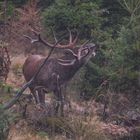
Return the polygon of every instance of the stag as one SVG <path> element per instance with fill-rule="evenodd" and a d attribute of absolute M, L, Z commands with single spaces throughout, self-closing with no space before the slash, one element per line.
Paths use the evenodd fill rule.
<path fill-rule="evenodd" d="M 63 50 L 64 51 L 64 55 L 58 58 L 49 58 L 47 62 L 44 65 L 38 74 L 38 75 L 29 87 L 31 92 L 33 95 L 35 99 L 36 103 L 44 103 L 45 105 L 45 95 L 43 91 L 42 93 L 42 88 L 43 88 L 47 89 L 47 93 L 48 92 L 52 91 L 54 94 L 58 103 L 56 107 L 56 112 L 58 112 L 59 107 L 61 111 L 61 114 L 63 114 L 64 97 L 62 93 L 61 92 L 62 86 L 69 81 L 82 66 L 88 62 L 88 61 L 91 57 L 93 54 L 95 57 L 95 52 L 97 47 L 95 44 L 87 42 L 82 45 L 80 46 L 82 47 L 76 47 L 76 45 L 78 38 L 78 33 L 74 39 L 70 30 L 69 31 L 69 42 L 67 45 L 63 45 L 59 43 L 55 48 L 59 50 Z M 23 67 L 23 74 L 27 82 L 31 80 L 31 79 L 35 74 L 41 65 L 45 60 L 45 57 L 40 55 L 31 55 L 26 59 L 24 64 Z M 29 39 L 30 39 L 31 43 L 39 42 L 43 43 L 46 47 L 52 48 L 54 45 L 46 41 L 38 34 L 37 39 L 33 39 L 28 36 L 24 36 Z M 55 34 L 54 35 L 55 40 L 57 43 L 57 40 Z M 36 91 L 38 91 L 38 95 L 37 96 Z"/>

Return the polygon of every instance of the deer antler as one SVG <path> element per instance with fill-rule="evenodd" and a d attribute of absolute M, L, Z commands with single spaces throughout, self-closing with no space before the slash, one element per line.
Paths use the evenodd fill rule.
<path fill-rule="evenodd" d="M 58 63 L 64 66 L 67 66 L 74 65 L 74 64 L 76 61 L 76 59 L 70 60 L 57 59 L 59 62 Z"/>
<path fill-rule="evenodd" d="M 72 44 L 72 34 L 70 29 L 68 27 L 67 30 L 68 30 L 70 35 L 69 38 L 69 43 Z"/>
<path fill-rule="evenodd" d="M 78 34 L 79 34 L 76 30 L 76 34 L 77 33 L 75 38 L 73 39 L 71 30 L 69 29 L 67 29 L 69 33 L 69 43 L 67 45 L 63 45 L 59 43 L 57 44 L 55 48 L 58 49 L 64 49 L 72 54 L 76 59 L 80 60 L 81 58 L 81 48 L 78 52 L 78 54 L 74 53 L 75 52 L 71 49 L 75 48 L 73 47 L 76 46 L 76 43 L 78 39 Z M 37 37 L 36 39 L 31 38 L 30 36 L 25 35 L 23 36 L 30 40 L 32 44 L 38 42 L 40 42 L 46 46 L 51 47 L 49 48 L 53 48 L 54 45 L 50 43 L 49 43 L 42 38 L 40 34 L 41 33 L 36 32 L 33 28 L 32 31 Z M 55 40 L 55 43 L 59 41 L 57 39 L 55 33 L 52 28 L 53 35 Z"/>
<path fill-rule="evenodd" d="M 25 35 L 23 36 L 30 40 L 32 44 L 37 42 L 41 42 L 42 43 L 46 46 L 50 47 L 51 48 L 55 45 L 48 42 L 43 39 L 42 38 L 40 34 L 41 33 L 39 33 L 32 29 L 32 31 L 37 37 L 37 39 L 34 39 L 29 36 Z M 72 35 L 70 30 L 68 28 L 69 34 L 69 44 L 65 45 L 59 44 L 61 43 L 57 44 L 56 48 L 60 49 L 64 49 L 73 48 L 75 45 L 78 39 L 78 32 L 74 40 L 72 42 Z M 55 44 L 57 41 L 57 39 L 55 34 L 53 30 L 51 31 L 53 31 L 53 35 L 55 40 Z"/>
<path fill-rule="evenodd" d="M 49 48 L 53 48 L 54 44 L 49 43 L 41 38 L 41 37 L 40 33 L 39 33 L 32 29 L 32 31 L 37 37 L 37 39 L 34 39 L 29 36 L 25 35 L 23 36 L 30 40 L 32 44 L 37 42 L 41 42 L 42 43 L 46 46 L 51 47 Z M 57 46 L 56 47 L 57 49 Z"/>
<path fill-rule="evenodd" d="M 51 29 L 55 40 L 56 43 L 57 41 L 57 39 L 54 31 L 53 28 Z"/>
<path fill-rule="evenodd" d="M 66 51 L 70 52 L 75 58 L 79 58 L 77 57 L 79 56 L 70 49 L 66 49 Z"/>
<path fill-rule="evenodd" d="M 63 45 L 59 43 L 57 47 L 60 48 L 65 48 L 63 49 L 70 48 L 74 48 L 75 44 L 76 45 L 78 38 L 78 33 L 76 30 L 76 34 L 77 33 L 75 38 L 73 41 L 72 33 L 70 29 L 68 27 L 67 29 L 69 33 L 69 44 L 65 45 Z M 55 41 L 56 43 L 57 41 L 57 39 L 53 29 L 52 30 Z"/>
<path fill-rule="evenodd" d="M 84 49 L 83 46 L 84 46 L 90 42 L 90 40 L 87 41 L 81 45 L 80 49 L 78 51 L 78 56 L 77 54 L 78 60 L 79 60 L 84 57 L 86 57 L 89 53 L 90 49 L 89 51 L 89 48 L 85 47 Z M 87 50 L 89 52 L 84 55 L 82 57 L 81 55 L 84 50 Z"/>

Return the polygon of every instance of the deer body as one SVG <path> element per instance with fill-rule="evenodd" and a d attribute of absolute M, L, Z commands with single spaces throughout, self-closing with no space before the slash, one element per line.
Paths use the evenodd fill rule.
<path fill-rule="evenodd" d="M 55 58 L 50 58 L 45 64 L 41 70 L 36 78 L 36 79 L 31 86 L 41 86 L 45 87 L 51 91 L 56 89 L 56 84 L 55 75 L 59 75 L 59 84 L 62 85 L 66 82 L 69 81 L 80 68 L 83 64 L 78 62 L 79 61 L 75 62 L 75 65 L 65 66 L 62 65 L 57 62 L 59 61 Z M 30 55 L 26 60 L 23 66 L 23 73 L 25 78 L 27 82 L 33 77 L 39 68 L 41 64 L 45 61 L 45 57 L 44 57 L 40 55 Z M 62 57 L 63 59 L 65 58 L 63 57 Z"/>
<path fill-rule="evenodd" d="M 56 96 L 57 100 L 61 102 L 61 111 L 63 111 L 63 98 L 61 92 L 61 87 L 71 79 L 75 74 L 90 58 L 94 53 L 95 56 L 95 52 L 96 48 L 95 44 L 87 44 L 87 43 L 78 48 L 79 47 L 74 47 L 77 39 L 77 36 L 73 42 L 72 41 L 71 31 L 70 34 L 70 43 L 62 48 L 60 47 L 64 45 L 59 44 L 55 47 L 58 49 L 63 49 L 66 51 L 62 57 L 58 58 L 50 58 L 45 63 L 46 58 L 40 55 L 32 55 L 27 58 L 23 66 L 23 73 L 25 78 L 27 82 L 31 80 L 31 79 L 36 73 L 42 64 L 45 62 L 42 68 L 39 72 L 37 76 L 29 87 L 35 98 L 35 99 L 37 103 L 37 99 L 35 91 L 36 89 L 38 90 L 38 94 L 39 102 L 44 103 L 45 103 L 45 94 L 39 91 L 36 87 L 42 87 L 46 89 L 48 90 L 46 91 L 53 91 L 54 95 Z M 51 47 L 54 45 L 48 44 L 50 43 L 44 41 L 39 35 L 37 40 L 31 38 L 27 36 L 24 36 L 31 40 L 32 43 L 36 42 L 40 42 L 47 46 Z M 55 39 L 57 42 L 56 38 Z"/>

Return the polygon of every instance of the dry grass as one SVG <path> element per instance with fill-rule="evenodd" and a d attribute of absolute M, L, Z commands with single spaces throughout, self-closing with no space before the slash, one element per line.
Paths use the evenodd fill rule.
<path fill-rule="evenodd" d="M 20 120 L 19 123 L 11 127 L 10 132 L 8 138 L 8 140 L 50 140 L 48 139 L 53 140 L 109 140 L 109 139 L 104 133 L 101 129 L 100 124 L 100 123 L 96 118 L 92 119 L 86 120 L 83 118 L 79 118 L 73 117 L 75 118 L 49 118 L 47 123 L 53 127 L 51 130 L 52 130 L 51 136 L 48 132 L 40 131 L 35 131 L 29 127 L 29 125 L 26 121 Z M 54 131 L 53 129 L 54 127 Z"/>
<path fill-rule="evenodd" d="M 109 140 L 109 138 L 105 133 L 102 128 L 102 124 L 101 123 L 96 116 L 90 116 L 86 114 L 81 115 L 76 113 L 74 109 L 72 112 L 74 113 L 66 114 L 68 115 L 64 117 L 60 117 L 52 116 L 52 114 L 48 114 L 48 110 L 42 109 L 34 106 L 30 106 L 28 109 L 28 116 L 27 120 L 28 124 L 30 124 L 33 130 L 40 135 L 41 134 L 43 135 L 48 134 L 50 139 L 56 140 L 54 139 L 61 140 L 69 140 L 67 139 L 74 140 Z M 50 112 L 52 112 L 53 108 L 47 108 L 51 110 Z"/>
<path fill-rule="evenodd" d="M 100 122 L 95 118 L 74 117 L 76 116 L 73 117 L 68 119 L 64 119 L 64 118 L 55 123 L 56 124 L 58 123 L 59 125 L 58 126 L 62 131 L 63 129 L 63 133 L 67 136 L 68 136 L 72 139 L 77 140 L 94 140 L 92 139 L 97 140 L 109 140 L 102 130 L 101 131 Z"/>
<path fill-rule="evenodd" d="M 42 109 L 38 106 L 32 104 L 28 106 L 27 111 L 27 117 L 25 123 L 21 123 L 21 121 L 20 121 L 10 129 L 10 136 L 8 137 L 12 138 L 7 140 L 16 140 L 16 136 L 19 140 L 33 139 L 38 140 L 48 140 L 46 139 L 55 140 L 110 140 L 113 138 L 112 137 L 117 139 L 117 140 L 121 138 L 129 135 L 128 131 L 125 127 L 111 123 L 107 123 L 100 121 L 100 119 L 96 116 L 98 115 L 94 113 L 92 108 L 96 108 L 97 106 L 95 102 L 86 105 L 81 103 L 77 103 L 77 105 L 76 102 L 72 104 L 73 106 L 71 111 L 67 110 L 65 110 L 67 114 L 65 114 L 65 117 L 57 117 L 52 115 L 54 114 L 49 114 L 49 109 L 51 113 L 52 111 L 53 113 L 53 106 L 51 109 L 51 105 L 47 104 L 47 108 Z M 87 109 L 88 113 L 84 111 Z M 18 129 L 20 128 L 21 130 Z"/>
<path fill-rule="evenodd" d="M 26 121 L 22 120 L 21 119 L 18 123 L 18 124 L 11 126 L 8 138 L 7 140 L 49 140 L 47 136 L 43 137 L 40 136 L 32 131 L 28 125 Z"/>

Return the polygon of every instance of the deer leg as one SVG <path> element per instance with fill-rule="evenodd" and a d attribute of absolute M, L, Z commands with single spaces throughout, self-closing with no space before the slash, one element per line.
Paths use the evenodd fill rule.
<path fill-rule="evenodd" d="M 56 98 L 55 111 L 55 115 L 59 114 L 59 110 L 60 111 L 60 115 L 63 116 L 63 102 L 61 98 L 60 92 L 57 90 L 55 91 L 54 92 Z"/>
<path fill-rule="evenodd" d="M 62 94 L 61 89 L 60 87 L 60 102 L 61 102 L 60 106 L 60 110 L 61 116 L 64 116 L 64 103 Z"/>
<path fill-rule="evenodd" d="M 25 118 L 26 118 L 27 106 L 27 105 L 26 103 L 23 107 L 22 115 L 24 119 Z"/>
<path fill-rule="evenodd" d="M 54 114 L 57 115 L 58 114 L 59 106 L 58 91 L 56 90 L 55 89 L 54 93 L 56 100 L 55 98 L 54 107 Z"/>
<path fill-rule="evenodd" d="M 58 104 L 59 102 L 60 114 L 62 116 L 64 116 L 63 108 L 64 108 L 63 98 L 61 90 L 60 81 L 59 83 L 59 78 L 60 78 L 58 74 L 57 77 L 57 86 L 58 98 L 58 102 L 59 100 Z"/>
<path fill-rule="evenodd" d="M 37 98 L 36 91 L 34 92 L 32 92 L 32 94 L 35 100 L 35 103 L 38 104 L 38 102 L 39 102 Z"/>
<path fill-rule="evenodd" d="M 44 106 L 45 104 L 45 94 L 42 88 L 41 87 L 38 91 L 39 103 L 43 104 Z"/>
<path fill-rule="evenodd" d="M 36 90 L 35 90 L 32 88 L 30 88 L 30 90 L 35 100 L 36 105 L 38 102 L 37 95 L 36 94 Z"/>
<path fill-rule="evenodd" d="M 64 104 L 63 103 L 63 99 L 62 95 L 61 90 L 59 79 L 60 79 L 59 75 L 58 75 L 54 73 L 52 76 L 56 76 L 54 78 L 56 79 L 56 83 L 54 84 L 56 84 L 54 92 L 55 98 L 56 96 L 56 101 L 55 114 L 59 114 L 58 113 L 60 109 L 60 115 L 63 116 L 63 108 Z"/>
<path fill-rule="evenodd" d="M 67 95 L 67 90 L 66 92 L 67 84 L 66 82 L 65 84 L 64 84 L 62 89 L 63 89 L 62 93 L 64 93 L 63 96 L 64 102 L 67 106 L 68 104 L 69 109 L 72 109 L 70 100 L 69 99 Z"/>

